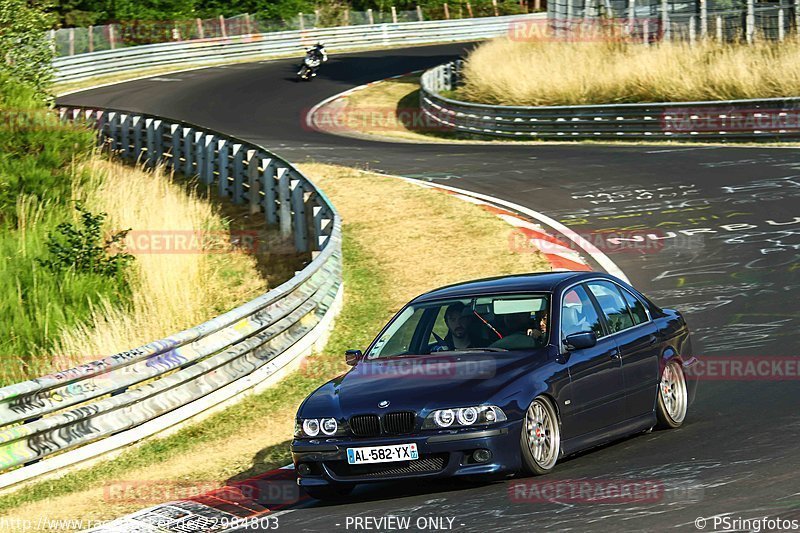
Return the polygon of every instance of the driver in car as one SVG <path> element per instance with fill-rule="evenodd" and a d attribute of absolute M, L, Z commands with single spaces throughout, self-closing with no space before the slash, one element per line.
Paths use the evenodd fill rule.
<path fill-rule="evenodd" d="M 456 302 L 447 307 L 444 317 L 445 323 L 448 329 L 448 333 L 443 339 L 434 334 L 438 342 L 431 347 L 431 352 L 446 351 L 463 349 L 473 347 L 473 343 L 470 335 L 471 320 L 469 315 L 465 313 L 466 305 L 460 302 Z"/>

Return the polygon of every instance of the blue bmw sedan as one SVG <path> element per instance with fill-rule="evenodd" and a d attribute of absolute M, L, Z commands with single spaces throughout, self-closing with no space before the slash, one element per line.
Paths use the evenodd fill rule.
<path fill-rule="evenodd" d="M 437 289 L 417 297 L 400 310 L 365 350 L 349 350 L 345 357 L 352 370 L 319 387 L 299 407 L 291 450 L 299 484 L 312 497 L 323 499 L 342 497 L 360 483 L 423 477 L 500 477 L 516 473 L 543 474 L 552 470 L 559 458 L 638 432 L 682 426 L 686 416 L 693 385 L 685 379 L 684 368 L 694 362 L 687 325 L 678 311 L 660 308 L 633 287 L 610 275 L 593 272 L 559 272 L 508 276 L 467 282 Z"/>

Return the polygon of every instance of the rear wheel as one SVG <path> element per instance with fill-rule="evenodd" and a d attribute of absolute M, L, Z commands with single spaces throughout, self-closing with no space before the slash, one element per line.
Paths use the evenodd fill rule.
<path fill-rule="evenodd" d="M 658 428 L 670 429 L 680 427 L 685 419 L 688 406 L 686 381 L 681 365 L 678 361 L 672 360 L 664 367 L 659 385 L 657 401 Z"/>
<path fill-rule="evenodd" d="M 553 469 L 558 459 L 560 451 L 560 428 L 556 413 L 550 401 L 543 397 L 537 397 L 527 409 L 520 438 L 520 444 L 523 466 L 528 473 L 539 475 L 548 473 Z"/>
<path fill-rule="evenodd" d="M 304 487 L 305 492 L 311 497 L 318 500 L 327 501 L 333 501 L 342 499 L 349 495 L 354 490 L 355 485 L 350 484 L 338 484 L 334 485 L 317 487 Z"/>

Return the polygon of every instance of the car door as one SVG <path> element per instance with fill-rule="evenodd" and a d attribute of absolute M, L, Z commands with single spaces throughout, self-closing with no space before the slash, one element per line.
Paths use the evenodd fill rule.
<path fill-rule="evenodd" d="M 561 315 L 559 321 L 562 357 L 566 360 L 570 378 L 568 400 L 569 404 L 562 406 L 564 417 L 570 422 L 563 424 L 564 438 L 568 439 L 589 433 L 609 426 L 620 421 L 623 417 L 625 398 L 621 365 L 615 341 L 609 337 L 600 317 L 600 312 L 582 284 L 565 290 L 561 303 Z M 594 331 L 598 338 L 596 346 L 567 352 L 564 341 L 567 335 L 585 331 Z"/>
<path fill-rule="evenodd" d="M 625 406 L 625 418 L 629 419 L 653 412 L 658 379 L 660 348 L 658 328 L 647 313 L 643 304 L 631 293 L 617 284 L 610 281 L 590 281 L 587 286 L 601 308 L 611 334 L 619 350 L 622 366 L 623 381 L 626 395 Z"/>

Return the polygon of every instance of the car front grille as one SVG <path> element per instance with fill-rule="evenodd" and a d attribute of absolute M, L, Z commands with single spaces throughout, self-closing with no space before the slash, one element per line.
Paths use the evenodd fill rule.
<path fill-rule="evenodd" d="M 380 421 L 377 415 L 356 415 L 350 418 L 350 428 L 354 435 L 361 437 L 371 437 L 380 435 Z"/>
<path fill-rule="evenodd" d="M 422 455 L 418 460 L 387 463 L 352 465 L 344 461 L 335 461 L 325 462 L 326 467 L 337 477 L 341 478 L 354 477 L 365 478 L 411 476 L 419 474 L 428 474 L 438 472 L 444 469 L 448 454 L 441 454 Z"/>
<path fill-rule="evenodd" d="M 370 414 L 356 415 L 350 418 L 350 428 L 354 436 L 363 437 L 374 437 L 382 435 L 398 435 L 412 433 L 415 427 L 416 415 L 413 411 L 399 411 L 384 414 L 381 420 L 378 415 Z"/>
<path fill-rule="evenodd" d="M 414 429 L 416 416 L 414 412 L 405 411 L 401 412 L 386 413 L 383 418 L 383 428 L 386 434 L 395 434 L 393 435 L 411 433 Z"/>

